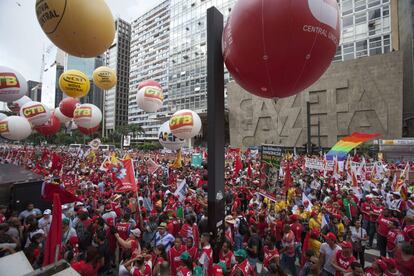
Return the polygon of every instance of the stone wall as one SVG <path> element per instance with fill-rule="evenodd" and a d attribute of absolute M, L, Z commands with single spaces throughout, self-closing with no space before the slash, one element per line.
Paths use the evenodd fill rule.
<path fill-rule="evenodd" d="M 333 63 L 319 81 L 306 90 L 292 97 L 275 100 L 256 97 L 242 89 L 237 83 L 233 82 L 227 85 L 230 131 L 230 142 L 232 146 L 241 147 L 264 144 L 279 144 L 287 146 L 301 146 L 306 143 L 306 102 L 311 101 L 311 124 L 312 142 L 318 144 L 317 130 L 318 117 L 320 121 L 321 146 L 326 147 L 331 147 L 341 138 L 350 134 L 355 131 L 371 133 L 377 132 L 381 133 L 381 138 L 396 138 L 402 136 L 403 89 L 402 58 L 400 52 L 394 52 L 388 54 L 362 58 L 345 62 Z"/>

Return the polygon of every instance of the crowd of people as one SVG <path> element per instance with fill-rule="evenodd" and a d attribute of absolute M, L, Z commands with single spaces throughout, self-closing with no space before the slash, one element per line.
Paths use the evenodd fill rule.
<path fill-rule="evenodd" d="M 214 237 L 208 219 L 207 193 L 208 187 L 207 165 L 195 168 L 184 154 L 181 166 L 170 167 L 175 154 L 159 151 L 143 152 L 134 150 L 116 153 L 99 150 L 72 150 L 66 147 L 25 147 L 6 145 L 0 147 L 0 163 L 12 163 L 44 175 L 46 182 L 56 182 L 76 196 L 78 201 L 62 205 L 62 245 L 58 257 L 64 259 L 81 275 L 245 275 L 414 275 L 414 187 L 407 176 L 410 165 L 403 161 L 396 163 L 356 155 L 349 158 L 336 170 L 306 168 L 305 155 L 285 155 L 277 178 L 268 177 L 259 152 L 226 149 L 224 237 Z M 0 206 L 0 257 L 22 250 L 34 268 L 43 266 L 44 248 L 53 218 L 51 209 L 41 210 L 29 203 L 24 211 L 18 212 L 6 206 Z M 103 168 L 104 161 L 126 155 L 133 160 L 138 188 L 136 192 L 115 193 L 116 175 L 111 169 Z M 379 256 L 367 264 L 366 253 L 368 249 L 379 250 Z M 176 192 L 184 180 L 186 187 L 183 196 Z M 364 164 L 375 163 L 375 171 L 364 170 Z M 355 169 L 350 166 L 351 161 L 362 165 Z M 322 155 L 309 158 L 323 159 Z"/>

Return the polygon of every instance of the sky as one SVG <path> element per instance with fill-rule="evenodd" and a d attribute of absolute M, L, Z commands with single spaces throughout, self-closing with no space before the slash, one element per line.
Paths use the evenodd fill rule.
<path fill-rule="evenodd" d="M 41 29 L 36 17 L 35 10 L 35 4 L 36 0 L 0 0 L 0 64 L 14 69 L 21 73 L 27 80 L 33 80 L 38 81 L 40 78 L 40 72 L 43 47 L 48 44 L 48 39 Z M 119 17 L 129 22 L 137 18 L 164 0 L 105 0 L 112 12 L 114 18 Z"/>

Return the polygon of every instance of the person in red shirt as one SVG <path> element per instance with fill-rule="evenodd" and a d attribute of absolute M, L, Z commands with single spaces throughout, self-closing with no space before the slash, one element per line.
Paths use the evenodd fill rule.
<path fill-rule="evenodd" d="M 391 227 L 391 221 L 389 217 L 389 211 L 388 209 L 384 209 L 381 215 L 380 214 L 377 220 L 377 244 L 380 251 L 380 255 L 383 257 L 386 257 L 386 253 L 387 239 L 388 233 Z"/>
<path fill-rule="evenodd" d="M 122 221 L 116 224 L 115 227 L 119 235 L 122 239 L 127 240 L 129 235 L 129 233 L 131 226 L 129 222 L 130 218 L 129 212 L 123 216 Z"/>
<path fill-rule="evenodd" d="M 155 275 L 157 275 L 159 272 L 160 266 L 163 262 L 168 260 L 167 254 L 166 254 L 164 246 L 161 244 L 160 244 L 154 248 L 154 254 L 152 255 L 153 273 Z"/>
<path fill-rule="evenodd" d="M 201 237 L 201 242 L 202 248 L 201 255 L 198 261 L 199 263 L 202 267 L 203 271 L 203 275 L 210 275 L 212 274 L 213 266 L 213 250 L 210 244 L 210 234 L 206 233 L 203 233 Z"/>
<path fill-rule="evenodd" d="M 177 271 L 177 269 L 181 266 L 181 262 L 180 255 L 186 251 L 186 247 L 182 244 L 182 240 L 181 237 L 176 237 L 174 242 L 174 246 L 168 251 L 168 259 L 170 264 L 171 272 L 172 275 L 176 275 Z"/>
<path fill-rule="evenodd" d="M 193 275 L 192 270 L 193 272 L 193 262 L 191 257 L 188 252 L 183 252 L 180 256 L 181 264 L 177 271 L 177 276 L 191 276 Z"/>
<path fill-rule="evenodd" d="M 281 258 L 281 268 L 285 271 L 289 270 L 289 272 L 293 275 L 297 275 L 296 267 L 295 262 L 295 236 L 293 232 L 288 224 L 285 224 L 283 230 L 284 236 L 283 234 L 282 243 L 282 249 L 280 250 Z"/>
<path fill-rule="evenodd" d="M 198 256 L 198 249 L 195 245 L 193 241 L 193 237 L 192 239 L 191 237 L 187 239 L 186 246 L 186 250 L 189 254 L 192 260 L 196 260 Z"/>
<path fill-rule="evenodd" d="M 231 268 L 236 262 L 233 252 L 231 250 L 231 246 L 230 242 L 226 240 L 227 241 L 224 241 L 221 249 L 219 253 L 219 261 L 225 263 L 227 270 L 231 270 Z"/>
<path fill-rule="evenodd" d="M 77 262 L 72 262 L 71 267 L 75 270 L 82 276 L 93 276 L 97 275 L 99 268 L 100 256 L 98 251 L 96 247 L 91 246 L 90 245 L 87 249 L 86 260 L 82 260 Z"/>
<path fill-rule="evenodd" d="M 376 232 L 376 229 L 377 225 L 376 224 L 378 217 L 382 211 L 383 207 L 380 204 L 380 202 L 377 197 L 373 197 L 372 202 L 370 204 L 370 210 L 371 208 L 369 219 L 369 226 L 367 232 L 368 232 L 369 240 L 367 247 L 367 248 L 371 248 L 373 244 L 373 240 Z"/>
<path fill-rule="evenodd" d="M 291 219 L 292 224 L 290 225 L 291 229 L 295 235 L 295 244 L 296 256 L 298 256 L 298 258 L 301 254 L 301 252 L 302 242 L 301 244 L 302 238 L 302 234 L 304 230 L 304 226 L 299 221 L 299 216 L 295 214 L 290 216 L 290 221 Z"/>
<path fill-rule="evenodd" d="M 283 229 L 285 222 L 285 221 L 283 218 L 279 217 L 271 224 L 271 234 L 275 239 L 276 243 L 276 247 L 280 250 L 281 246 L 281 242 L 283 235 Z"/>
<path fill-rule="evenodd" d="M 135 258 L 135 266 L 132 267 L 131 272 L 132 276 L 152 276 L 152 267 L 151 256 L 147 256 L 149 257 L 149 260 L 146 261 L 145 256 L 141 255 Z"/>
<path fill-rule="evenodd" d="M 395 259 L 391 258 L 385 258 L 383 257 L 381 258 L 387 266 L 387 270 L 385 271 L 384 276 L 403 276 L 398 270 L 396 267 L 397 267 L 397 265 Z"/>
<path fill-rule="evenodd" d="M 351 265 L 352 263 L 356 261 L 356 260 L 352 253 L 352 243 L 348 241 L 343 241 L 340 245 L 342 248 L 342 250 L 337 250 L 336 255 L 333 259 L 331 265 L 335 268 L 336 272 L 335 276 L 341 276 L 347 273 L 348 273 L 352 272 Z"/>
<path fill-rule="evenodd" d="M 225 263 L 221 262 L 218 263 L 213 265 L 213 276 L 224 276 L 227 271 L 228 271 L 226 267 Z"/>
<path fill-rule="evenodd" d="M 395 253 L 395 258 L 397 266 L 397 268 L 402 274 L 403 275 L 412 275 L 414 271 L 414 259 L 413 250 L 412 246 L 408 243 L 403 243 L 400 249 L 398 247 Z"/>
<path fill-rule="evenodd" d="M 130 231 L 130 234 L 127 240 L 122 239 L 118 233 L 116 233 L 116 228 L 114 227 L 110 230 L 114 232 L 114 235 L 120 245 L 123 249 L 130 249 L 132 254 L 133 259 L 134 258 L 139 255 L 141 254 L 141 249 L 140 244 L 138 239 L 140 238 L 141 234 L 141 232 L 139 228 L 134 229 Z"/>
<path fill-rule="evenodd" d="M 274 262 L 277 264 L 279 264 L 279 252 L 277 248 L 273 245 L 275 244 L 274 237 L 267 236 L 265 242 L 264 251 L 264 255 L 263 266 L 266 268 L 268 268 L 270 263 Z"/>
<path fill-rule="evenodd" d="M 235 255 L 237 263 L 233 268 L 231 271 L 230 276 L 234 276 L 238 275 L 245 276 L 253 276 L 254 274 L 253 268 L 251 266 L 248 261 L 247 257 L 247 253 L 244 249 L 240 249 L 235 252 Z"/>
<path fill-rule="evenodd" d="M 364 270 L 366 276 L 382 276 L 387 269 L 387 265 L 384 262 L 384 261 L 379 258 L 374 262 L 372 263 L 371 267 L 366 268 L 365 271 Z"/>
<path fill-rule="evenodd" d="M 390 221 L 389 229 L 390 229 L 387 235 L 387 242 L 386 249 L 389 257 L 394 257 L 394 254 L 397 246 L 399 246 L 404 240 L 404 236 L 402 230 L 399 229 L 399 225 L 398 221 L 394 220 Z"/>
<path fill-rule="evenodd" d="M 261 237 L 264 237 L 267 229 L 268 227 L 268 223 L 267 223 L 265 218 L 266 218 L 264 214 L 259 214 L 259 216 L 258 221 L 256 226 L 258 235 Z"/>

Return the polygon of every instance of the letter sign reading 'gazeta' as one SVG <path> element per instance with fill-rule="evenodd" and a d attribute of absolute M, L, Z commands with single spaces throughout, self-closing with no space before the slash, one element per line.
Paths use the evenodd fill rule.
<path fill-rule="evenodd" d="M 92 108 L 88 106 L 84 106 L 82 107 L 76 108 L 74 112 L 74 119 L 86 118 L 90 118 L 92 115 Z"/>

